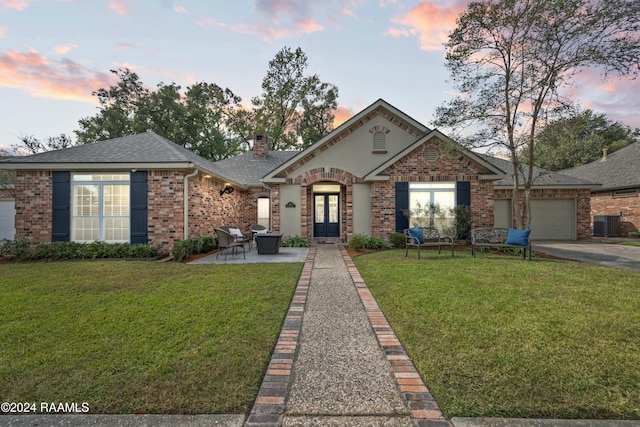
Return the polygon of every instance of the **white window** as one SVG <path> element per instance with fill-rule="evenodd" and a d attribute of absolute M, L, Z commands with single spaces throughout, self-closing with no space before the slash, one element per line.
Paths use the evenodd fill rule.
<path fill-rule="evenodd" d="M 265 197 L 257 198 L 257 224 L 261 225 L 270 230 L 270 199 Z"/>
<path fill-rule="evenodd" d="M 446 228 L 453 225 L 454 215 L 453 209 L 456 205 L 456 182 L 409 182 L 409 204 L 411 212 L 410 222 L 410 226 L 433 226 L 442 231 Z"/>
<path fill-rule="evenodd" d="M 120 243 L 129 242 L 130 238 L 129 225 L 129 196 L 130 192 L 129 173 L 103 173 L 99 174 L 72 174 L 72 208 L 71 240 L 81 242 L 103 241 L 109 243 Z"/>

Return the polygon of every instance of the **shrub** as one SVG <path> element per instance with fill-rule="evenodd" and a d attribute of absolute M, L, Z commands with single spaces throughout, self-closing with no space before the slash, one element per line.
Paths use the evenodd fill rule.
<path fill-rule="evenodd" d="M 392 246 L 398 248 L 404 248 L 405 246 L 405 238 L 404 233 L 399 233 L 395 232 L 397 233 L 392 233 L 389 237 L 389 241 Z"/>
<path fill-rule="evenodd" d="M 29 254 L 30 246 L 28 239 L 10 240 L 4 239 L 0 247 L 0 255 L 14 258 L 19 259 L 23 259 L 28 252 Z"/>
<path fill-rule="evenodd" d="M 354 234 L 349 240 L 348 245 L 350 249 L 355 250 L 360 250 L 364 249 L 367 236 L 363 234 Z"/>
<path fill-rule="evenodd" d="M 371 236 L 366 238 L 365 243 L 365 249 L 388 249 L 390 246 L 389 242 L 384 239 L 377 237 Z"/>
<path fill-rule="evenodd" d="M 354 250 L 373 249 L 386 249 L 390 247 L 389 243 L 385 240 L 381 238 L 372 236 L 368 236 L 363 234 L 354 234 L 351 238 L 348 243 L 350 249 Z"/>
<path fill-rule="evenodd" d="M 175 242 L 172 251 L 172 256 L 175 261 L 182 261 L 193 255 L 209 252 L 217 247 L 217 240 L 209 236 L 202 237 L 197 237 Z"/>
<path fill-rule="evenodd" d="M 295 235 L 297 236 L 284 236 L 281 240 L 281 247 L 308 247 L 309 243 L 307 239 L 302 236 Z"/>
<path fill-rule="evenodd" d="M 629 236 L 635 238 L 640 238 L 640 231 L 633 231 L 629 233 Z"/>
<path fill-rule="evenodd" d="M 113 244 L 98 241 L 87 244 L 75 242 L 63 242 L 41 243 L 34 246 L 30 246 L 28 239 L 22 239 L 17 241 L 5 241 L 0 248 L 0 254 L 7 255 L 18 260 L 41 260 L 45 259 L 54 260 L 68 260 L 87 259 L 110 258 L 148 258 L 155 257 L 158 253 L 158 248 L 152 245 L 123 243 Z"/>

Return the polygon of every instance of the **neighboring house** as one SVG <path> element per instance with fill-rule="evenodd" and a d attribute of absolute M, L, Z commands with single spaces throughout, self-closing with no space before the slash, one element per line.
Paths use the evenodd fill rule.
<path fill-rule="evenodd" d="M 267 137 L 257 135 L 251 152 L 229 159 L 212 163 L 152 132 L 0 162 L 0 169 L 16 169 L 16 238 L 28 237 L 35 242 L 64 240 L 149 242 L 169 249 L 176 240 L 214 234 L 214 227 L 232 224 L 246 230 L 251 224 L 260 223 L 282 235 L 300 235 L 317 242 L 342 242 L 358 233 L 385 237 L 408 226 L 404 212 L 417 204 L 437 203 L 443 207 L 467 205 L 475 212 L 474 226 L 508 226 L 512 224 L 510 216 L 510 163 L 466 150 L 438 131 L 430 129 L 384 101 L 378 100 L 303 151 L 269 152 Z M 532 233 L 534 239 L 581 239 L 590 237 L 590 182 L 555 174 L 541 176 L 532 193 L 534 211 Z M 234 192 L 222 191 L 228 186 L 234 187 Z"/>
<path fill-rule="evenodd" d="M 13 175 L 8 171 L 0 170 L 0 244 L 4 239 L 11 240 L 15 239 L 15 228 L 14 224 L 15 214 L 15 208 Z"/>
<path fill-rule="evenodd" d="M 592 219 L 598 216 L 618 217 L 620 235 L 625 236 L 629 233 L 640 229 L 640 142 L 636 142 L 608 155 L 604 153 L 603 158 L 585 165 L 561 171 L 562 174 L 586 180 L 599 182 L 603 185 L 592 189 L 591 200 L 591 213 Z"/>

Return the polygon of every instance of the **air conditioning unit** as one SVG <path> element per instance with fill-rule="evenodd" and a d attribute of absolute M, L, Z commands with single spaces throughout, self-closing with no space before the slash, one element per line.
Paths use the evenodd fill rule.
<path fill-rule="evenodd" d="M 593 236 L 598 237 L 620 237 L 620 215 L 595 215 L 594 218 L 594 223 Z"/>

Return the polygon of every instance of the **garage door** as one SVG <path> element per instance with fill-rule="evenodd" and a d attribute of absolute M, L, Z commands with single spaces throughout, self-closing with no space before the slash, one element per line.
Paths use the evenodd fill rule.
<path fill-rule="evenodd" d="M 575 200 L 571 199 L 538 199 L 531 201 L 532 218 L 531 227 L 531 239 L 542 240 L 576 240 L 576 217 Z"/>
<path fill-rule="evenodd" d="M 15 236 L 15 205 L 13 200 L 0 200 L 0 241 L 4 240 L 2 239 L 14 240 Z"/>

